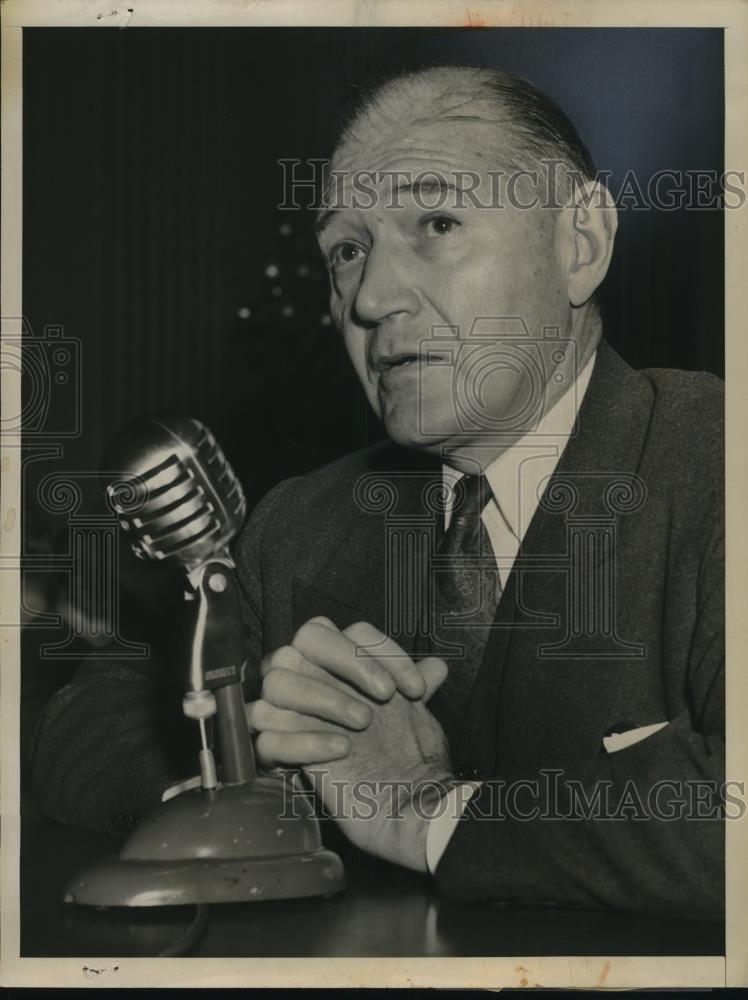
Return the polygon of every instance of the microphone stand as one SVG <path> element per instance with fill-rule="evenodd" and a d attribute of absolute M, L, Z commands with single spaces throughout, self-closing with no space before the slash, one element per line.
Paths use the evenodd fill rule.
<path fill-rule="evenodd" d="M 116 858 L 84 868 L 64 887 L 64 902 L 98 907 L 180 905 L 332 895 L 346 887 L 342 863 L 335 853 L 323 848 L 312 801 L 281 776 L 258 776 L 245 711 L 242 684 L 245 667 L 238 588 L 232 559 L 225 550 L 187 573 L 191 588 L 184 599 L 199 601 L 183 712 L 200 724 L 200 786 L 191 781 L 177 795 L 172 788 L 160 805 L 137 826 Z M 208 743 L 206 721 L 216 717 L 220 770 Z"/>
<path fill-rule="evenodd" d="M 212 752 L 207 745 L 204 720 L 216 715 L 223 785 L 241 785 L 257 776 L 250 735 L 246 721 L 242 684 L 245 667 L 243 645 L 238 624 L 241 620 L 240 605 L 233 560 L 225 553 L 201 565 L 188 575 L 192 589 L 185 594 L 186 599 L 199 601 L 191 658 L 188 690 L 182 703 L 185 716 L 200 721 L 201 739 L 201 775 L 203 788 L 215 787 L 216 781 Z"/>

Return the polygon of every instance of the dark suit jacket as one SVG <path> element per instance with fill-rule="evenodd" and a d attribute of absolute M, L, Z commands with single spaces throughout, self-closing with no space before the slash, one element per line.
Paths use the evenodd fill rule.
<path fill-rule="evenodd" d="M 633 371 L 603 341 L 575 429 L 527 532 L 504 593 L 466 712 L 458 720 L 450 715 L 448 701 L 437 694 L 431 706 L 448 734 L 455 771 L 484 781 L 458 826 L 435 873 L 439 888 L 452 896 L 717 914 L 723 910 L 723 825 L 714 815 L 724 777 L 723 384 L 713 376 L 664 370 Z M 292 640 L 295 629 L 314 614 L 326 614 L 341 628 L 364 619 L 391 633 L 414 656 L 427 652 L 428 606 L 415 603 L 438 543 L 442 520 L 431 488 L 439 483 L 439 464 L 386 443 L 278 485 L 254 511 L 236 549 L 252 668 L 245 695 L 257 694 L 256 666 L 265 653 Z M 64 821 L 111 829 L 154 804 L 163 786 L 180 775 L 156 714 L 153 673 L 141 665 L 84 666 L 74 682 L 53 698 L 41 723 L 35 758 L 35 784 L 48 812 Z M 627 749 L 606 755 L 602 741 L 608 733 L 665 721 L 665 729 Z"/>

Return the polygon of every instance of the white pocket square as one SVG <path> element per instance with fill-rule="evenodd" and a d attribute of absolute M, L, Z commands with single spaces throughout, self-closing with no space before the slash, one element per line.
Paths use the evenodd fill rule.
<path fill-rule="evenodd" d="M 667 721 L 631 729 L 624 732 L 612 734 L 603 738 L 603 743 L 605 750 L 609 753 L 613 753 L 626 748 L 647 738 L 668 725 Z"/>

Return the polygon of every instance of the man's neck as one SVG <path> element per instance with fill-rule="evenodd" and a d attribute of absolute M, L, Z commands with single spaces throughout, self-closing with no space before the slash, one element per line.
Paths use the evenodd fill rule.
<path fill-rule="evenodd" d="M 572 369 L 572 374 L 564 374 L 560 367 L 553 372 L 559 379 L 549 379 L 552 385 L 561 387 L 561 391 L 546 393 L 541 411 L 537 412 L 531 426 L 525 426 L 513 434 L 503 434 L 499 437 L 481 436 L 469 442 L 463 442 L 451 449 L 446 444 L 442 448 L 441 455 L 442 463 L 458 472 L 466 474 L 481 474 L 504 454 L 522 442 L 541 438 L 549 434 L 568 434 L 572 427 L 592 370 L 598 341 L 588 346 Z"/>

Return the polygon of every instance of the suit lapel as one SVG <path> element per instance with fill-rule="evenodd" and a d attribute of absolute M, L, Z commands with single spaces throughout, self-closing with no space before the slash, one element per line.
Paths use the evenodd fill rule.
<path fill-rule="evenodd" d="M 347 484 L 338 509 L 334 513 L 338 527 L 327 557 L 310 583 L 294 579 L 294 628 L 316 614 L 326 614 L 341 628 L 361 620 L 369 622 L 394 639 L 411 655 L 423 655 L 424 623 L 424 603 L 428 597 L 427 583 L 429 558 L 441 531 L 437 489 L 441 481 L 441 468 L 438 460 L 391 445 L 369 452 L 358 476 Z"/>
<path fill-rule="evenodd" d="M 514 675 L 507 681 L 507 666 L 511 661 L 523 675 L 517 682 L 525 686 L 527 704 L 539 703 L 549 694 L 534 686 L 532 664 L 552 653 L 553 644 L 562 642 L 569 628 L 569 611 L 576 607 L 574 595 L 569 595 L 569 517 L 594 519 L 606 516 L 606 490 L 618 481 L 623 492 L 636 486 L 636 472 L 645 442 L 653 396 L 649 382 L 629 367 L 603 340 L 599 345 L 593 373 L 570 438 L 525 535 L 502 598 L 466 714 L 467 723 L 454 748 L 458 767 L 466 764 L 483 777 L 495 772 L 511 749 L 501 743 L 502 684 L 515 682 Z M 607 557 L 602 546 L 593 555 L 592 573 L 601 573 L 600 562 Z M 560 655 L 570 661 L 583 651 L 573 646 L 560 647 Z M 542 757 L 542 745 L 533 749 Z M 548 733 L 549 745 L 554 734 Z"/>

